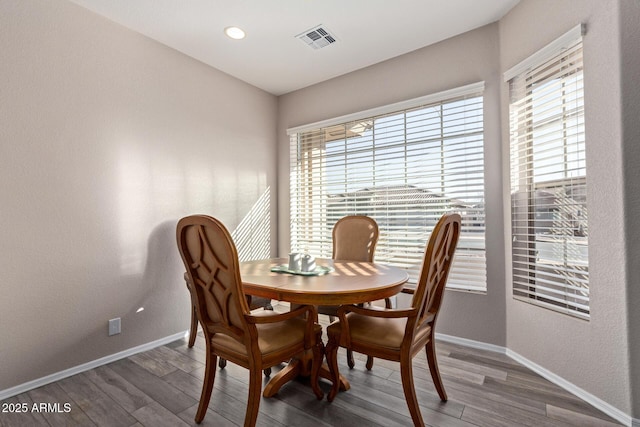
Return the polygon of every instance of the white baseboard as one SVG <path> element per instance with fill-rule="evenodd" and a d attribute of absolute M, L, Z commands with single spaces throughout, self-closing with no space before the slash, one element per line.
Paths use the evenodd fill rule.
<path fill-rule="evenodd" d="M 19 394 L 68 377 L 130 356 L 142 352 L 147 351 L 154 348 L 174 341 L 186 337 L 190 331 L 185 331 L 138 346 L 107 356 L 43 377 L 4 390 L 0 390 L 0 401 Z"/>
<path fill-rule="evenodd" d="M 490 351 L 498 353 L 506 354 L 508 350 L 504 347 L 496 345 L 458 337 L 439 333 L 436 332 L 435 337 L 439 340 L 456 344 L 462 345 L 467 347 Z"/>
<path fill-rule="evenodd" d="M 588 403 L 616 420 L 624 425 L 632 427 L 640 427 L 640 420 L 634 418 L 597 397 L 531 361 L 511 350 L 507 348 L 495 345 L 453 336 L 436 333 L 436 339 L 473 348 L 505 354 L 524 366 L 530 369 L 551 382 L 557 385 Z"/>

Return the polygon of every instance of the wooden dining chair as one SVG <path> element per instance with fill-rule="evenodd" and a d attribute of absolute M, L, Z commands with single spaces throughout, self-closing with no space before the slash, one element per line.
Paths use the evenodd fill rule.
<path fill-rule="evenodd" d="M 188 275 L 197 319 L 203 329 L 206 346 L 206 359 L 205 374 L 201 396 L 195 419 L 199 424 L 205 416 L 212 392 L 216 371 L 217 358 L 221 357 L 249 370 L 249 391 L 244 426 L 255 426 L 260 402 L 262 371 L 307 351 L 313 352 L 311 374 L 311 387 L 319 400 L 324 395 L 318 384 L 318 376 L 324 350 L 321 338 L 322 328 L 314 322 L 318 314 L 313 306 L 303 306 L 295 310 L 282 314 L 267 310 L 251 312 L 243 292 L 237 251 L 229 233 L 222 223 L 212 217 L 203 215 L 193 215 L 180 219 L 176 231 L 178 247 Z"/>
<path fill-rule="evenodd" d="M 379 229 L 376 221 L 372 217 L 361 215 L 350 215 L 341 218 L 336 222 L 332 230 L 332 246 L 333 244 L 332 257 L 335 260 L 373 262 L 375 251 L 379 236 Z M 318 314 L 328 315 L 331 322 L 336 319 L 338 306 L 317 306 Z M 351 350 L 347 350 L 347 364 L 352 369 L 355 365 L 353 354 Z M 373 362 L 373 358 L 368 356 L 367 363 L 368 368 L 371 369 Z M 391 301 L 388 297 L 385 301 L 387 308 L 391 308 Z"/>
<path fill-rule="evenodd" d="M 337 352 L 339 347 L 392 361 L 400 362 L 401 378 L 406 400 L 414 425 L 424 426 L 417 400 L 413 382 L 412 359 L 421 349 L 425 347 L 430 373 L 437 391 L 442 401 L 447 401 L 447 396 L 440 375 L 436 358 L 434 335 L 435 326 L 458 239 L 460 234 L 461 220 L 460 214 L 448 213 L 440 218 L 429 239 L 425 252 L 421 273 L 409 309 L 392 309 L 346 305 L 339 308 L 337 312 L 339 320 L 327 328 L 328 342 L 326 348 L 328 365 L 334 379 L 339 375 L 337 360 Z M 334 399 L 339 390 L 339 384 L 335 381 L 328 396 L 329 402 Z"/>
<path fill-rule="evenodd" d="M 188 274 L 185 271 L 184 275 L 184 279 L 191 298 L 191 314 L 190 329 L 188 347 L 192 348 L 195 344 L 197 334 L 198 324 L 196 313 L 195 303 L 193 297 Z M 271 299 L 259 297 L 254 297 L 245 294 L 250 311 L 260 308 L 267 310 L 273 310 L 273 306 L 271 304 Z M 220 357 L 218 365 L 222 370 L 226 365 L 226 360 Z M 264 369 L 264 374 L 268 377 L 271 373 L 271 368 Z"/>

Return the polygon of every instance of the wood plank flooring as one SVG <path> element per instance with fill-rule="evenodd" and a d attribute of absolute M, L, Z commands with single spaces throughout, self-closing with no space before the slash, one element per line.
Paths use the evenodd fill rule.
<path fill-rule="evenodd" d="M 188 349 L 186 340 L 180 340 L 59 381 L 2 401 L 3 410 L 17 403 L 30 409 L 25 413 L 0 413 L 0 427 L 25 426 L 192 426 L 201 391 L 205 357 L 203 336 L 199 335 L 194 348 Z M 438 341 L 437 350 L 439 363 L 449 401 L 443 404 L 439 399 L 431 381 L 424 354 L 414 358 L 414 378 L 423 417 L 428 425 L 436 427 L 488 426 L 606 426 L 619 425 L 616 421 L 502 354 L 479 350 Z M 412 425 L 402 389 L 398 364 L 376 359 L 372 371 L 365 370 L 365 356 L 356 354 L 356 366 L 352 371 L 347 367 L 345 354 L 342 350 L 339 356 L 341 373 L 352 383 L 349 391 L 339 393 L 334 402 L 318 401 L 304 380 L 292 382 L 284 386 L 275 397 L 261 400 L 257 426 L 378 426 L 391 427 Z M 209 408 L 202 426 L 237 426 L 243 424 L 247 397 L 248 371 L 228 362 L 226 369 L 218 371 Z M 31 410 L 34 403 L 44 404 L 42 413 Z M 329 383 L 322 383 L 324 392 L 329 391 Z"/>

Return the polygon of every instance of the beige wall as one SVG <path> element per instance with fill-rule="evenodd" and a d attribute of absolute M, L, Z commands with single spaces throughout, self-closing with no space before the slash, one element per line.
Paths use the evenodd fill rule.
<path fill-rule="evenodd" d="M 506 345 L 505 332 L 504 243 L 502 236 L 503 221 L 502 200 L 500 113 L 499 37 L 498 24 L 493 24 L 465 34 L 361 70 L 280 97 L 278 118 L 279 170 L 279 252 L 284 255 L 289 249 L 289 144 L 286 132 L 288 128 L 389 104 L 481 81 L 485 81 L 485 162 L 487 231 L 486 236 L 488 266 L 487 277 L 488 291 L 486 295 L 449 291 L 445 297 L 438 328 L 438 332 L 502 346 Z"/>
<path fill-rule="evenodd" d="M 500 21 L 501 62 L 504 69 L 508 69 L 578 24 L 585 23 L 588 31 L 584 38 L 585 121 L 590 241 L 589 246 L 590 300 L 591 321 L 580 320 L 514 300 L 507 293 L 507 344 L 510 349 L 626 413 L 631 415 L 629 342 L 630 330 L 627 321 L 627 286 L 626 267 L 624 222 L 625 214 L 622 165 L 622 149 L 619 25 L 619 2 L 611 0 L 537 0 L 522 2 Z M 503 124 L 508 118 L 508 89 L 505 84 L 503 99 Z M 508 140 L 507 129 L 503 127 L 503 140 Z M 512 285 L 507 274 L 507 288 Z"/>
<path fill-rule="evenodd" d="M 233 231 L 267 189 L 275 197 L 276 174 L 275 134 L 277 98 L 65 1 L 30 0 L 26 1 L 0 0 L 0 391 L 31 380 L 189 329 L 189 303 L 175 241 L 175 224 L 182 215 L 198 212 L 218 216 Z M 107 320 L 121 316 L 123 334 L 107 338 Z M 270 211 L 275 222 L 275 204 Z"/>

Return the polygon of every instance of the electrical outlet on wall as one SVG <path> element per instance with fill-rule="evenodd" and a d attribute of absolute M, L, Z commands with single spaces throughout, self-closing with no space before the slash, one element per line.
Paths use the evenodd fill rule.
<path fill-rule="evenodd" d="M 108 322 L 108 335 L 110 336 L 118 334 L 122 333 L 121 332 L 121 318 L 113 318 L 115 319 L 110 319 Z"/>

